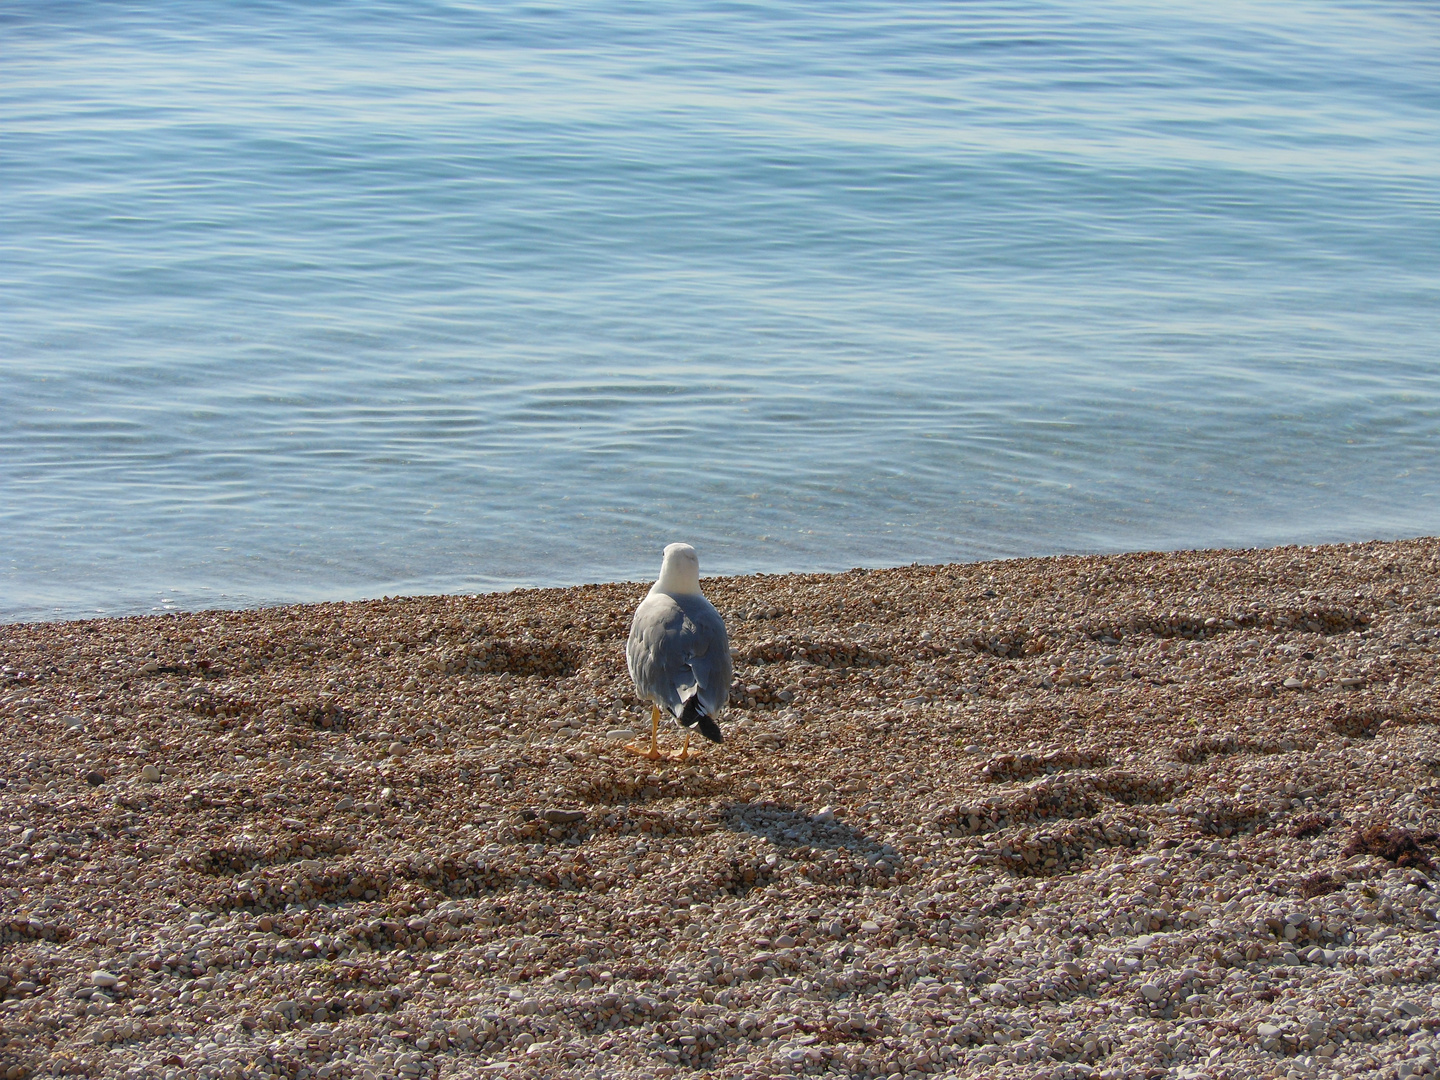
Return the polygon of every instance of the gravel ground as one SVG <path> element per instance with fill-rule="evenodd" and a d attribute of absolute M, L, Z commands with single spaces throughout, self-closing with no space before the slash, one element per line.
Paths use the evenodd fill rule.
<path fill-rule="evenodd" d="M 1435 703 L 1440 620 L 1440 541 L 1043 559 L 849 573 L 706 579 L 706 592 L 728 620 L 738 669 L 724 744 L 685 764 L 642 762 L 619 744 L 647 718 L 624 673 L 629 615 L 650 583 L 0 627 L 0 721 L 4 742 L 0 845 L 0 1077 L 60 1074 L 162 1077 L 913 1077 L 1400 1077 L 1433 1071 L 1440 1023 L 1435 878 L 1440 763 Z"/>

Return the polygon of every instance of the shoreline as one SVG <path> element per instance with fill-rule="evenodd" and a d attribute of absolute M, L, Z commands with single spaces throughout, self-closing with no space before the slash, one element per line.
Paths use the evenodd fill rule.
<path fill-rule="evenodd" d="M 1360 1075 L 1434 1052 L 1439 938 L 1430 859 L 1438 859 L 1440 539 L 1314 546 L 1051 557 L 832 573 L 703 578 L 702 586 L 728 623 L 738 669 L 723 744 L 684 764 L 642 762 L 619 745 L 644 719 L 624 673 L 623 641 L 646 582 L 0 625 L 0 725 L 5 730 L 4 1031 L 0 1075 L 28 1076 L 66 1063 L 94 1074 L 202 1075 L 609 1077 L 835 1075 L 1282 1077 Z"/>
<path fill-rule="evenodd" d="M 561 593 L 567 590 L 653 583 L 653 572 L 630 579 L 614 579 L 605 581 L 538 583 L 518 580 L 454 592 L 395 592 L 376 596 L 344 595 L 314 598 L 264 599 L 252 595 L 225 606 L 214 606 L 202 601 L 193 605 L 120 612 L 76 609 L 74 614 L 64 614 L 59 607 L 44 615 L 34 603 L 35 614 L 0 613 L 0 627 L 168 617 L 218 613 L 234 613 L 324 607 L 339 604 L 372 604 L 440 598 L 460 599 L 525 592 Z M 793 577 L 811 579 L 838 578 L 857 573 L 881 573 L 927 567 L 957 567 L 1090 559 L 1119 559 L 1144 556 L 1170 557 L 1191 554 L 1244 554 L 1279 551 L 1309 551 L 1316 548 L 1343 550 L 1378 544 L 1401 544 L 1435 538 L 1424 536 L 1405 536 L 1395 539 L 1378 538 L 1364 541 L 1296 542 L 1271 546 L 1194 547 L 1099 551 L 1066 551 L 993 557 L 954 562 L 916 562 L 859 566 L 830 569 L 801 569 L 702 574 L 702 581 L 732 582 Z"/>

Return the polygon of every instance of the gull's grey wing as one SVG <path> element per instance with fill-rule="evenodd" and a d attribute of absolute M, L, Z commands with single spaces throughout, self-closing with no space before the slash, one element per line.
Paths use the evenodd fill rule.
<path fill-rule="evenodd" d="M 726 631 L 720 615 L 703 596 L 656 593 L 646 597 L 636 610 L 626 651 L 628 670 L 641 696 L 660 705 L 673 716 L 679 716 L 686 699 L 698 692 L 699 702 L 706 715 L 713 716 L 727 703 L 733 673 Z"/>

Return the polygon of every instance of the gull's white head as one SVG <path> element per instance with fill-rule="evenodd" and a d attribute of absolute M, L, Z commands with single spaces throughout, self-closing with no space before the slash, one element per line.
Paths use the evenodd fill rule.
<path fill-rule="evenodd" d="M 674 543 L 665 547 L 660 575 L 651 591 L 673 594 L 696 594 L 700 593 L 698 562 L 698 557 L 692 545 L 681 543 Z"/>

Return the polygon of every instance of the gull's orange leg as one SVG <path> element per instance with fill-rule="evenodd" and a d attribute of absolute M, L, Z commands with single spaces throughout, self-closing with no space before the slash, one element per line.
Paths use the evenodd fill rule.
<path fill-rule="evenodd" d="M 699 751 L 691 751 L 689 747 L 691 734 L 688 728 L 685 733 L 684 744 L 682 748 L 672 759 L 683 762 L 694 756 L 699 756 Z"/>
<path fill-rule="evenodd" d="M 663 760 L 666 756 L 660 752 L 658 745 L 658 728 L 660 716 L 660 709 L 652 703 L 652 736 L 650 745 L 648 749 L 642 748 L 632 744 L 626 744 L 624 748 L 643 757 L 653 760 Z"/>

